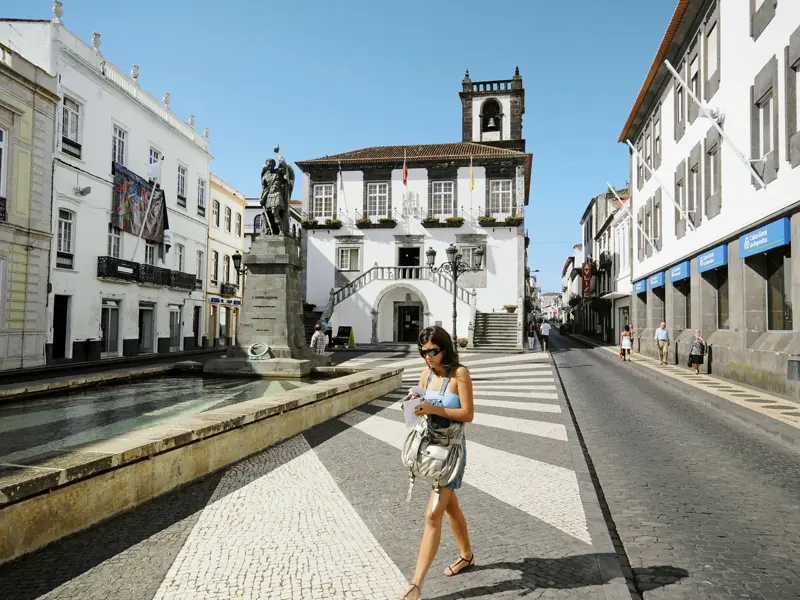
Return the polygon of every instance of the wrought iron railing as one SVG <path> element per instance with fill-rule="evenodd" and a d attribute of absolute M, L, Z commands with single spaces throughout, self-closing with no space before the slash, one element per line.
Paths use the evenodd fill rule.
<path fill-rule="evenodd" d="M 128 281 L 137 281 L 139 273 L 139 264 L 134 262 L 108 256 L 98 256 L 97 273 L 97 277 L 102 278 L 110 278 Z"/>
<path fill-rule="evenodd" d="M 448 275 L 441 273 L 433 273 L 429 267 L 411 266 L 396 266 L 386 267 L 374 266 L 359 277 L 346 285 L 333 292 L 333 306 L 339 304 L 370 283 L 377 280 L 384 281 L 423 280 L 430 281 L 452 295 L 454 283 Z M 458 299 L 467 304 L 474 305 L 476 294 L 456 285 L 456 295 Z"/>
<path fill-rule="evenodd" d="M 141 283 L 159 286 L 168 286 L 170 282 L 170 271 L 167 269 L 147 264 L 140 264 L 138 281 Z"/>
<path fill-rule="evenodd" d="M 220 294 L 224 296 L 235 296 L 238 291 L 238 286 L 232 283 L 223 282 L 220 287 Z"/>
<path fill-rule="evenodd" d="M 195 274 L 180 272 L 182 271 L 170 270 L 169 273 L 169 287 L 188 290 L 194 290 L 196 287 L 196 278 Z"/>

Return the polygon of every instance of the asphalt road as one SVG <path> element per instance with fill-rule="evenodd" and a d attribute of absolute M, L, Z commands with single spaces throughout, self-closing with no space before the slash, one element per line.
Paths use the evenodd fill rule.
<path fill-rule="evenodd" d="M 618 534 L 620 552 L 627 556 L 634 593 L 647 600 L 756 599 L 792 600 L 800 597 L 800 453 L 687 397 L 641 368 L 618 360 L 605 351 L 589 349 L 573 339 L 551 334 L 551 350 L 599 486 L 612 535 Z M 663 587 L 659 582 L 682 568 L 690 575 Z"/>

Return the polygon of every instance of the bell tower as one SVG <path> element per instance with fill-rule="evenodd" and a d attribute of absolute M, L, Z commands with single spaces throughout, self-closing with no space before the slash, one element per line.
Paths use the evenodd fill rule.
<path fill-rule="evenodd" d="M 468 69 L 462 82 L 462 90 L 459 94 L 462 102 L 462 142 L 475 142 L 525 152 L 525 141 L 522 136 L 522 116 L 524 112 L 524 91 L 522 79 L 517 66 L 513 79 L 473 82 L 470 78 Z"/>

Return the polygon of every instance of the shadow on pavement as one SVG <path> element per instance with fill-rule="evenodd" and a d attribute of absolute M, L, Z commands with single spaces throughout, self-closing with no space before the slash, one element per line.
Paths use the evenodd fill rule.
<path fill-rule="evenodd" d="M 471 588 L 438 596 L 428 600 L 450 600 L 454 598 L 467 598 L 484 597 L 491 594 L 513 591 L 521 592 L 519 597 L 523 597 L 537 590 L 546 589 L 566 590 L 601 585 L 609 582 L 599 575 L 598 563 L 607 559 L 616 560 L 617 556 L 613 554 L 602 553 L 577 555 L 555 558 L 528 557 L 519 562 L 500 562 L 484 565 L 477 565 L 471 569 L 475 571 L 497 569 L 520 571 L 520 577 L 490 585 Z M 638 583 L 641 579 L 645 584 L 639 586 L 644 592 L 673 584 L 690 575 L 687 570 L 670 566 L 654 566 L 641 569 L 634 569 L 634 575 Z"/>

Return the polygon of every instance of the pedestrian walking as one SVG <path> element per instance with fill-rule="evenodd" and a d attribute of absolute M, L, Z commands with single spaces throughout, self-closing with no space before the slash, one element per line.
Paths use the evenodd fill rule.
<path fill-rule="evenodd" d="M 598 322 L 596 325 L 595 330 L 596 339 L 601 342 L 603 338 L 603 329 L 602 324 Z"/>
<path fill-rule="evenodd" d="M 689 355 L 689 366 L 694 368 L 695 374 L 700 374 L 700 367 L 703 363 L 706 350 L 706 344 L 701 334 L 700 330 L 696 330 L 691 345 Z"/>
<path fill-rule="evenodd" d="M 470 423 L 474 418 L 473 387 L 469 372 L 466 367 L 459 364 L 458 354 L 449 333 L 441 327 L 435 326 L 423 329 L 418 338 L 418 348 L 427 365 L 420 374 L 419 385 L 425 389 L 424 399 L 413 409 L 416 416 L 429 415 L 429 425 L 437 430 L 448 428 L 454 422 Z M 457 499 L 456 490 L 461 487 L 466 461 L 466 446 L 463 447 L 464 459 L 460 471 L 452 484 L 434 489 L 428 502 L 425 517 L 425 527 L 414 574 L 409 586 L 401 600 L 419 600 L 424 580 L 437 553 L 441 536 L 442 518 L 446 514 L 460 551 L 459 558 L 444 570 L 444 576 L 454 576 L 475 565 L 476 561 L 470 542 L 466 521 Z"/>
<path fill-rule="evenodd" d="M 621 335 L 620 342 L 620 356 L 624 362 L 627 356 L 627 361 L 630 362 L 631 360 L 630 356 L 632 345 L 632 336 L 630 330 L 630 326 L 626 326 L 623 331 Z"/>
<path fill-rule="evenodd" d="M 527 336 L 528 350 L 532 352 L 535 348 L 536 336 L 536 325 L 534 320 L 531 320 L 529 324 L 527 332 Z"/>
<path fill-rule="evenodd" d="M 656 342 L 660 363 L 665 365 L 668 364 L 669 335 L 669 331 L 666 327 L 666 323 L 661 321 L 660 327 L 656 330 L 654 338 Z"/>
<path fill-rule="evenodd" d="M 542 350 L 547 352 L 547 345 L 550 333 L 551 326 L 549 324 L 547 320 L 544 320 L 540 328 L 540 331 L 542 343 Z"/>
<path fill-rule="evenodd" d="M 323 326 L 318 322 L 315 326 L 315 330 L 310 343 L 310 348 L 315 355 L 324 355 L 328 339 L 323 330 Z"/>

